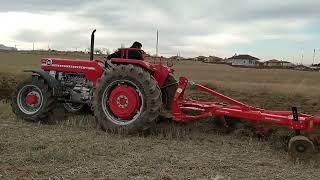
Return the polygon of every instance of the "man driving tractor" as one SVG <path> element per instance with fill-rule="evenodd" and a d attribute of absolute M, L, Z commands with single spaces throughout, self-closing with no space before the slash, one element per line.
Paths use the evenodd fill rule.
<path fill-rule="evenodd" d="M 130 48 L 134 48 L 139 50 L 129 50 L 128 53 L 128 59 L 143 60 L 144 60 L 143 53 L 144 55 L 144 51 L 140 48 L 142 48 L 142 44 L 141 43 L 136 41 L 137 42 L 134 42 Z M 109 59 L 109 60 L 113 58 L 121 58 L 121 52 L 118 50 L 116 51 L 108 56 L 107 55 L 107 59 Z"/>

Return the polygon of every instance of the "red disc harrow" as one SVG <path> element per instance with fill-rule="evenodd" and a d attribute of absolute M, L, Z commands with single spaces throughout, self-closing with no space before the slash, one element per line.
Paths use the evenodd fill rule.
<path fill-rule="evenodd" d="M 312 137 L 312 134 L 314 125 L 320 123 L 320 117 L 306 114 L 298 112 L 296 107 L 292 107 L 292 111 L 275 111 L 267 110 L 251 106 L 238 101 L 215 91 L 200 84 L 189 82 L 187 78 L 183 77 L 180 77 L 179 85 L 172 104 L 172 115 L 174 121 L 183 122 L 188 122 L 203 119 L 214 116 L 217 117 L 233 117 L 249 121 L 253 126 L 257 126 L 263 122 L 284 126 L 295 131 L 296 136 L 292 137 L 289 143 L 289 152 L 296 158 L 303 159 L 308 158 L 311 154 L 315 152 L 315 145 L 318 144 L 318 137 Z M 198 89 L 224 101 L 226 103 L 211 101 L 207 102 L 188 99 L 184 99 L 184 94 L 188 84 L 195 85 Z"/>

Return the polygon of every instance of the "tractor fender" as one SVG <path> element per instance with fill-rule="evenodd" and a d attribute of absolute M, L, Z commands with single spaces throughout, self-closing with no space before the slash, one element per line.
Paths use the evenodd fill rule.
<path fill-rule="evenodd" d="M 163 87 L 167 78 L 170 73 L 173 73 L 173 71 L 171 68 L 156 64 L 152 64 L 143 60 L 122 59 L 118 58 L 113 58 L 112 60 L 111 58 L 111 63 L 116 64 L 131 64 L 139 66 L 151 73 L 153 76 L 157 81 L 160 87 Z"/>
<path fill-rule="evenodd" d="M 156 70 L 152 64 L 147 62 L 143 60 L 139 60 L 125 59 L 117 58 L 113 58 L 112 60 L 111 58 L 111 63 L 118 64 L 130 64 L 137 65 L 149 71 L 150 72 L 154 72 Z"/>
<path fill-rule="evenodd" d="M 43 78 L 48 84 L 51 89 L 52 87 L 53 93 L 53 95 L 56 96 L 62 96 L 63 92 L 62 87 L 60 82 L 50 75 L 46 71 L 40 70 L 26 70 L 23 72 L 32 72 L 32 73 L 37 75 Z"/>

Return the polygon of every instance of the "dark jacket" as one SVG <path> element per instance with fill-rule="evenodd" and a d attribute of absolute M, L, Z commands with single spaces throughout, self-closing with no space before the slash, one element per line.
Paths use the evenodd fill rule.
<path fill-rule="evenodd" d="M 143 55 L 144 54 L 143 50 L 129 50 L 128 54 L 128 58 L 127 59 L 143 60 L 144 60 Z M 117 58 L 121 58 L 121 52 L 118 50 L 116 51 L 108 56 L 107 55 L 107 59 Z"/>

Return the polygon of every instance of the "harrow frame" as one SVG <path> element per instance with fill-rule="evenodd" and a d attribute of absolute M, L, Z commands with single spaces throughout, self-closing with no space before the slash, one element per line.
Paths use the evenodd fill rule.
<path fill-rule="evenodd" d="M 251 121 L 250 123 L 254 124 L 258 124 L 263 122 L 268 123 L 286 126 L 290 129 L 295 130 L 297 134 L 300 134 L 302 131 L 308 134 L 312 133 L 314 124 L 320 124 L 320 116 L 314 116 L 298 112 L 296 107 L 292 107 L 292 111 L 275 111 L 267 110 L 251 106 L 238 101 L 222 94 L 214 90 L 197 83 L 189 82 L 186 77 L 180 77 L 179 81 L 179 85 L 172 104 L 172 112 L 173 120 L 179 122 L 188 122 L 200 119 L 202 119 L 214 116 L 219 117 L 223 117 L 227 116 Z M 202 91 L 222 100 L 228 103 L 224 103 L 212 101 L 204 102 L 206 101 L 200 101 L 189 99 L 184 99 L 184 94 L 188 84 L 195 86 Z M 187 113 L 189 111 L 196 112 L 196 115 Z"/>

